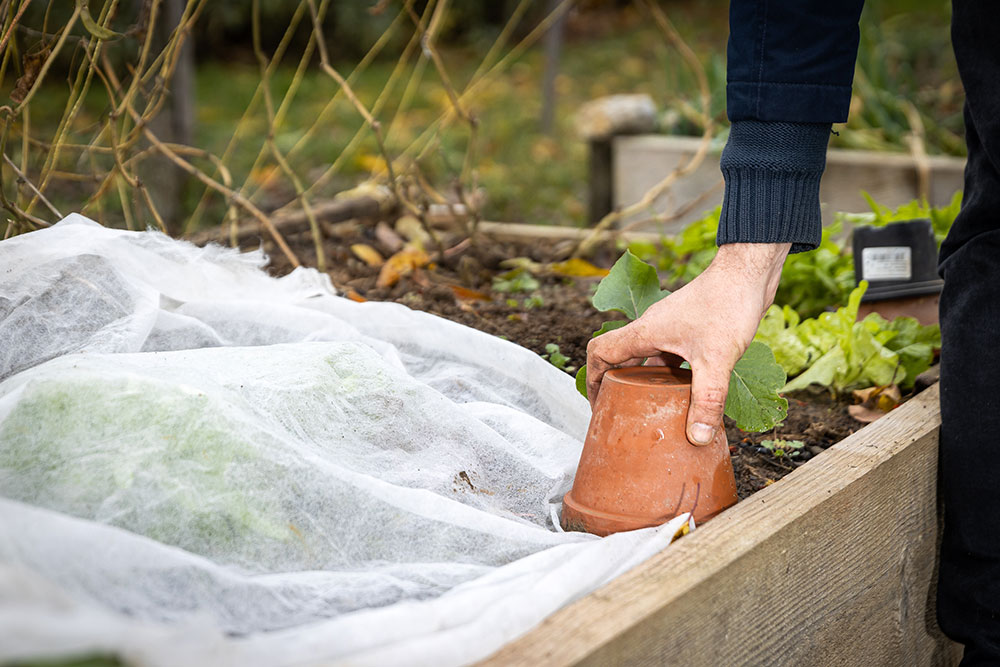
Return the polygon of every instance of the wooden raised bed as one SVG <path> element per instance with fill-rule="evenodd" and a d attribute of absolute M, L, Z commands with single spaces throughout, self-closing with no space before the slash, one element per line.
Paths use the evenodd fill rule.
<path fill-rule="evenodd" d="M 918 160 L 907 154 L 841 149 L 829 149 L 820 194 L 825 225 L 831 223 L 835 211 L 866 211 L 870 208 L 860 192 L 865 190 L 879 203 L 893 208 L 921 196 L 923 179 L 931 205 L 939 206 L 947 204 L 955 192 L 964 188 L 964 158 L 931 155 Z M 608 163 L 599 171 L 592 171 L 590 187 L 610 191 L 609 206 L 623 207 L 638 201 L 646 192 L 697 151 L 701 140 L 697 138 L 660 135 L 635 135 L 614 137 Z M 720 143 L 705 159 L 697 169 L 675 183 L 667 196 L 662 197 L 655 206 L 657 211 L 670 210 L 696 198 L 708 190 L 714 193 L 705 203 L 663 226 L 665 232 L 674 233 L 722 200 L 721 175 L 719 164 L 722 147 Z M 659 230 L 661 226 L 654 224 L 649 228 Z"/>
<path fill-rule="evenodd" d="M 648 664 L 653 665 L 955 665 L 962 648 L 943 637 L 934 620 L 934 590 L 939 524 L 936 490 L 939 411 L 936 384 L 883 418 L 842 441 L 775 484 L 753 495 L 605 587 L 565 608 L 481 664 L 490 665 Z"/>

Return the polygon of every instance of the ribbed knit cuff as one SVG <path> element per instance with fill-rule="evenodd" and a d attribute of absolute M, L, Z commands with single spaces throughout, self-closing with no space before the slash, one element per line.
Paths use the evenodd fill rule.
<path fill-rule="evenodd" d="M 821 241 L 822 226 L 819 202 L 819 184 L 823 172 L 831 124 L 796 123 L 769 121 L 743 120 L 732 123 L 728 142 L 721 156 L 721 168 L 725 181 L 725 192 L 717 238 L 717 244 L 744 242 L 761 243 L 792 243 L 791 253 L 815 249 Z"/>

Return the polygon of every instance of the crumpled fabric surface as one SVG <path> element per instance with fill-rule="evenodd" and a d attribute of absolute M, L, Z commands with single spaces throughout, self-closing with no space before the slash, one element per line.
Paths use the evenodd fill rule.
<path fill-rule="evenodd" d="M 602 538 L 558 529 L 558 504 L 571 482 L 590 413 L 570 378 L 525 348 L 397 303 L 357 303 L 337 296 L 325 275 L 304 268 L 276 280 L 261 270 L 265 257 L 217 247 L 199 248 L 154 232 L 111 231 L 75 214 L 55 226 L 0 242 L 0 648 L 0 661 L 110 652 L 139 665 L 466 664 L 486 657 L 565 604 L 583 596 L 665 547 L 688 519 L 683 515 L 665 526 Z"/>

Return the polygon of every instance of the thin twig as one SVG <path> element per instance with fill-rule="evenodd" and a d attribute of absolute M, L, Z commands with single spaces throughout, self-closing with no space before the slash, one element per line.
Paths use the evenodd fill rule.
<path fill-rule="evenodd" d="M 238 193 L 215 180 L 181 157 L 167 145 L 163 142 L 141 122 L 141 117 L 130 105 L 127 110 L 133 118 L 147 140 L 155 146 L 166 157 L 180 168 L 227 197 L 246 210 L 264 226 L 293 267 L 299 267 L 301 263 L 289 247 L 280 232 L 275 228 L 270 219 L 251 202 Z"/>
<path fill-rule="evenodd" d="M 701 99 L 704 131 L 697 150 L 687 162 L 681 164 L 656 185 L 645 193 L 638 202 L 607 214 L 594 226 L 590 235 L 579 243 L 572 253 L 573 258 L 588 254 L 598 242 L 604 231 L 617 222 L 649 208 L 657 199 L 671 188 L 676 181 L 697 169 L 707 154 L 711 143 L 713 128 L 713 124 L 710 112 L 710 91 L 704 69 L 693 50 L 686 44 L 660 7 L 650 0 L 639 0 L 648 10 L 671 44 L 676 48 L 695 75 L 698 85 Z"/>
<path fill-rule="evenodd" d="M 18 177 L 19 181 L 24 183 L 58 219 L 65 217 L 38 189 L 10 157 L 4 154 L 3 158 L 6 163 L 15 173 Z"/>
<path fill-rule="evenodd" d="M 30 4 L 31 0 L 24 0 L 22 4 L 13 18 L 7 30 L 0 41 L 0 53 L 6 48 L 8 42 L 12 35 L 15 28 L 26 10 Z"/>
<path fill-rule="evenodd" d="M 304 189 L 300 180 L 278 148 L 274 139 L 276 121 L 268 71 L 268 60 L 263 52 L 260 41 L 260 15 L 259 0 L 253 0 L 252 9 L 252 27 L 254 52 L 259 61 L 269 128 L 266 141 L 276 162 L 292 183 L 309 223 L 313 238 L 317 267 L 319 271 L 326 273 L 326 263 L 323 245 L 323 236 L 312 210 L 308 198 L 303 195 Z M 317 20 L 322 21 L 326 6 L 324 2 Z"/>
<path fill-rule="evenodd" d="M 643 219 L 637 220 L 617 229 L 617 234 L 623 234 L 648 225 L 657 224 L 661 224 L 679 219 L 688 214 L 697 207 L 702 205 L 707 199 L 724 186 L 724 179 L 720 179 L 712 186 L 704 190 L 698 195 L 670 213 L 659 214 Z"/>

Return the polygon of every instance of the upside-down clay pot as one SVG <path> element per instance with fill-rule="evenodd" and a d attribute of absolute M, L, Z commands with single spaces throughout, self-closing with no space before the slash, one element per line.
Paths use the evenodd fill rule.
<path fill-rule="evenodd" d="M 720 428 L 713 442 L 705 446 L 693 446 L 686 437 L 686 420 L 690 397 L 691 371 L 662 367 L 631 367 L 608 371 L 603 378 L 572 489 L 564 496 L 561 523 L 565 530 L 583 531 L 603 536 L 613 533 L 662 524 L 680 513 L 691 511 L 696 522 L 703 522 L 737 502 L 736 484 L 724 430 Z"/>

